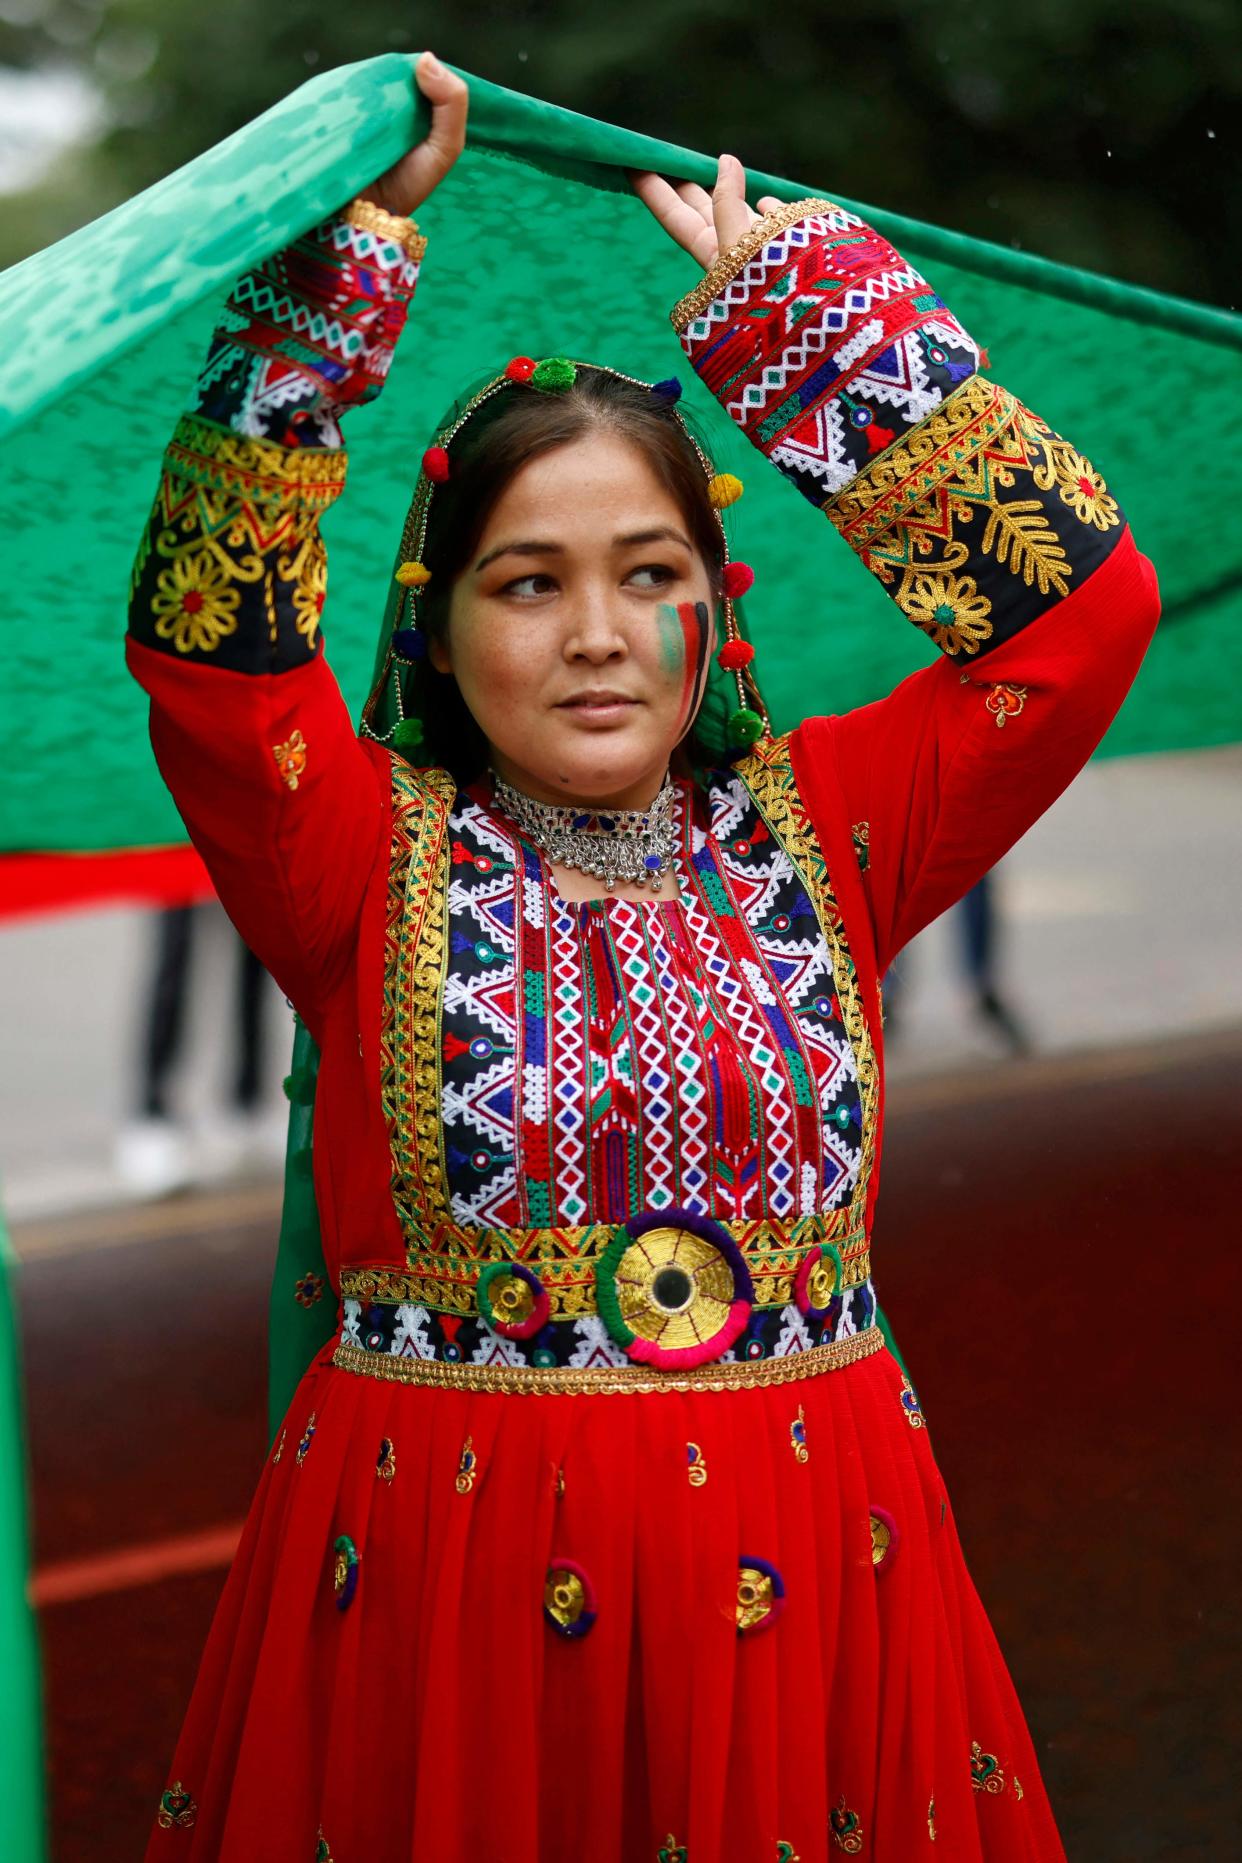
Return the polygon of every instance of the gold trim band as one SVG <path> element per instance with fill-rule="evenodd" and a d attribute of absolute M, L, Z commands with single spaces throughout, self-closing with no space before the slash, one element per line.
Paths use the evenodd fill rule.
<path fill-rule="evenodd" d="M 669 315 L 676 333 L 680 335 L 694 318 L 702 314 L 734 275 L 768 240 L 809 215 L 839 211 L 835 203 L 820 197 L 807 197 L 775 209 L 753 224 L 746 234 L 717 259 L 696 287 L 683 297 Z"/>
<path fill-rule="evenodd" d="M 513 1395 L 586 1395 L 682 1393 L 768 1387 L 798 1381 L 850 1365 L 882 1349 L 885 1342 L 881 1330 L 874 1325 L 863 1332 L 781 1358 L 701 1366 L 689 1372 L 658 1372 L 646 1367 L 545 1368 L 452 1363 L 369 1352 L 350 1343 L 339 1343 L 330 1362 L 339 1369 L 393 1383 Z"/>
<path fill-rule="evenodd" d="M 428 239 L 420 233 L 416 222 L 411 218 L 393 214 L 367 198 L 358 197 L 345 208 L 342 216 L 348 223 L 399 245 L 411 261 L 420 261 L 425 253 Z"/>
<path fill-rule="evenodd" d="M 537 1273 L 550 1299 L 550 1319 L 576 1319 L 596 1311 L 596 1263 L 616 1235 L 618 1225 L 606 1223 L 555 1228 L 473 1229 L 449 1223 L 433 1225 L 424 1248 L 409 1247 L 406 1268 L 356 1266 L 342 1271 L 341 1296 L 371 1302 L 421 1305 L 448 1314 L 477 1314 L 477 1287 L 481 1269 L 494 1262 L 519 1262 Z M 772 1219 L 726 1220 L 720 1225 L 736 1243 L 751 1274 L 756 1307 L 782 1307 L 794 1300 L 794 1279 L 807 1250 L 826 1240 L 835 1243 L 842 1259 L 841 1292 L 863 1285 L 871 1275 L 868 1236 L 853 1205 L 835 1211 L 781 1222 Z"/>

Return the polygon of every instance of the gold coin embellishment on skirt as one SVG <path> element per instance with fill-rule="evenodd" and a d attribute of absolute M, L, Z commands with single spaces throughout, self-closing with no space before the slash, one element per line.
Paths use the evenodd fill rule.
<path fill-rule="evenodd" d="M 870 1535 L 872 1564 L 878 1575 L 890 1568 L 900 1543 L 900 1531 L 894 1518 L 888 1510 L 873 1503 L 870 1509 Z"/>
<path fill-rule="evenodd" d="M 543 1613 L 550 1627 L 560 1635 L 569 1638 L 579 1638 L 587 1634 L 596 1620 L 596 1602 L 594 1589 L 584 1568 L 575 1561 L 560 1558 L 549 1567 L 546 1575 L 543 1599 Z"/>
<path fill-rule="evenodd" d="M 785 1599 L 784 1581 L 777 1567 L 766 1560 L 748 1554 L 739 1561 L 735 1612 L 738 1634 L 752 1634 L 773 1624 L 783 1608 Z"/>

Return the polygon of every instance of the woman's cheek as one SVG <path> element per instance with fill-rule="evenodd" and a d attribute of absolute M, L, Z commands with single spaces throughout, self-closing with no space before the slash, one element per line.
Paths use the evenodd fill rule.
<path fill-rule="evenodd" d="M 657 614 L 661 668 L 669 678 L 676 680 L 679 690 L 677 721 L 679 733 L 687 728 L 696 714 L 704 691 L 712 635 L 710 610 L 706 602 L 660 604 Z"/>

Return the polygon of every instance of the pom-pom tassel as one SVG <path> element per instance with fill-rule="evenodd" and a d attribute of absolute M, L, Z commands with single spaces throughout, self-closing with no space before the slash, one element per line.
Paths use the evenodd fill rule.
<path fill-rule="evenodd" d="M 529 379 L 535 389 L 545 393 L 564 393 L 575 384 L 577 372 L 573 362 L 563 358 L 550 358 L 537 363 Z"/>
<path fill-rule="evenodd" d="M 398 656 L 407 661 L 418 662 L 426 657 L 427 647 L 426 637 L 420 629 L 413 627 L 402 627 L 394 633 L 392 643 L 394 650 Z"/>
<path fill-rule="evenodd" d="M 754 571 L 744 562 L 736 561 L 727 564 L 724 571 L 723 584 L 724 594 L 731 599 L 737 599 L 746 594 L 753 585 L 755 580 Z"/>
<path fill-rule="evenodd" d="M 436 484 L 442 484 L 448 481 L 451 469 L 449 455 L 442 446 L 432 446 L 423 455 L 422 466 L 429 480 Z"/>
<path fill-rule="evenodd" d="M 417 718 L 403 718 L 394 727 L 391 741 L 394 748 L 403 753 L 414 753 L 423 746 L 424 734 L 422 722 Z"/>
<path fill-rule="evenodd" d="M 431 579 L 431 573 L 421 562 L 408 561 L 401 564 L 395 573 L 395 580 L 403 587 L 416 589 L 425 586 Z"/>
<path fill-rule="evenodd" d="M 717 663 L 724 672 L 739 672 L 753 661 L 755 649 L 751 643 L 740 638 L 731 638 L 724 643 L 717 656 Z"/>
<path fill-rule="evenodd" d="M 711 504 L 718 510 L 726 509 L 742 497 L 744 488 L 741 480 L 732 474 L 726 473 L 714 476 L 708 483 L 708 493 Z"/>
<path fill-rule="evenodd" d="M 676 404 L 682 398 L 683 386 L 679 379 L 674 377 L 663 380 L 652 385 L 651 392 L 653 396 L 663 400 L 672 405 Z"/>

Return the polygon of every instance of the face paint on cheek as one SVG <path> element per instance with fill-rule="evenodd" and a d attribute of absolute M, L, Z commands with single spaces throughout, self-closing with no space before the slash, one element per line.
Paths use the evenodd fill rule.
<path fill-rule="evenodd" d="M 706 682 L 708 656 L 711 642 L 711 623 L 710 612 L 706 603 L 681 603 L 676 610 L 682 635 L 684 656 L 682 702 L 678 721 L 680 730 L 684 733 L 696 716 Z"/>

